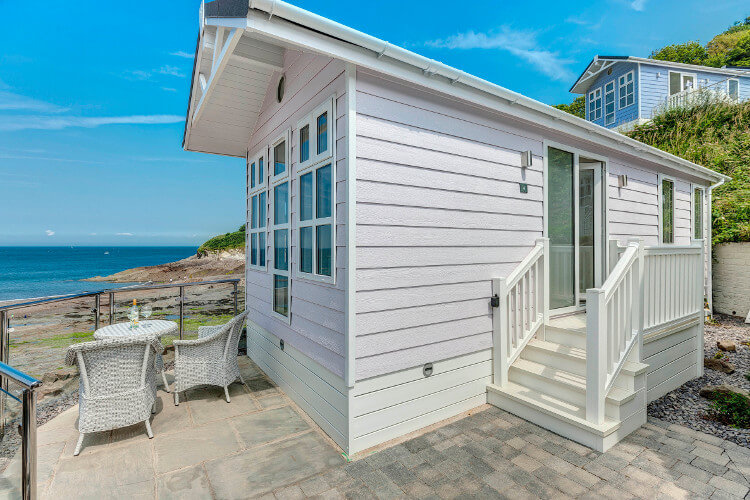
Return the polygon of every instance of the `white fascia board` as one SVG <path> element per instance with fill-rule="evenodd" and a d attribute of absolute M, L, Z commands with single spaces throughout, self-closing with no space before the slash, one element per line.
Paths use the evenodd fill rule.
<path fill-rule="evenodd" d="M 197 122 L 205 109 L 206 103 L 216 86 L 216 82 L 219 78 L 227 64 L 235 48 L 244 32 L 244 29 L 238 28 L 232 28 L 226 41 L 220 46 L 222 31 L 220 26 L 217 31 L 217 36 L 214 43 L 214 59 L 212 62 L 212 67 L 211 74 L 207 82 L 206 87 L 201 96 L 196 107 L 193 116 L 189 119 L 193 124 Z"/>
<path fill-rule="evenodd" d="M 302 25 L 297 21 L 291 22 L 281 18 L 279 11 L 272 16 L 257 10 L 250 10 L 247 20 L 247 31 L 252 32 L 334 58 L 395 77 L 523 120 L 534 126 L 540 126 L 572 136 L 579 139 L 608 147 L 643 160 L 666 166 L 676 171 L 711 181 L 718 181 L 726 176 L 577 117 L 453 68 L 447 69 L 457 76 L 452 79 L 434 73 L 443 68 L 442 64 L 409 52 L 409 62 L 399 61 L 388 55 L 364 48 L 356 42 L 359 32 L 352 30 L 348 40 L 333 37 Z M 370 45 L 372 37 L 362 34 L 364 40 Z M 382 42 L 384 48 L 391 45 L 386 42 Z M 276 1 L 277 7 L 284 2 Z M 309 14 L 319 20 L 319 16 Z"/>
<path fill-rule="evenodd" d="M 750 76 L 750 71 L 739 69 L 728 69 L 688 64 L 669 61 L 665 61 L 645 58 L 630 56 L 625 61 L 636 62 L 656 66 L 663 66 L 689 70 L 697 72 L 717 73 L 722 75 L 743 76 Z"/>

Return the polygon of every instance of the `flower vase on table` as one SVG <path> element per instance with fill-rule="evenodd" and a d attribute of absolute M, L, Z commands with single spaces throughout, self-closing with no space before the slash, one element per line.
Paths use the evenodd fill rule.
<path fill-rule="evenodd" d="M 133 305 L 129 308 L 128 313 L 128 317 L 130 320 L 130 328 L 135 329 L 139 327 L 139 312 L 136 300 L 137 299 L 133 299 Z"/>

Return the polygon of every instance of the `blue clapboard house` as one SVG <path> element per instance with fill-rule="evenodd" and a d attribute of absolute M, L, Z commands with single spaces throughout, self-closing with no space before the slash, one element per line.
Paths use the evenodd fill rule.
<path fill-rule="evenodd" d="M 586 120 L 593 122 L 608 128 L 627 129 L 637 124 L 645 123 L 661 110 L 671 107 L 688 105 L 700 96 L 710 95 L 726 101 L 738 102 L 750 99 L 750 67 L 728 67 L 716 68 L 628 56 L 595 56 L 571 88 L 572 93 L 586 96 Z"/>

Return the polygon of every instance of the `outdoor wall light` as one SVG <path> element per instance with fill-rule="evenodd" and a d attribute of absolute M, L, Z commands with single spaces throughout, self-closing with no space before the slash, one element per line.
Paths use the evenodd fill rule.
<path fill-rule="evenodd" d="M 285 346 L 284 341 L 283 339 L 280 339 L 279 342 L 280 349 L 283 351 Z"/>
<path fill-rule="evenodd" d="M 621 188 L 626 187 L 628 184 L 628 176 L 624 174 L 620 174 L 619 176 L 618 174 L 618 187 Z"/>
<path fill-rule="evenodd" d="M 433 364 L 431 363 L 426 363 L 423 368 L 423 374 L 426 378 L 427 377 L 431 376 L 433 372 Z"/>
<path fill-rule="evenodd" d="M 523 151 L 521 154 L 521 167 L 523 168 L 527 168 L 532 166 L 533 160 L 533 156 L 532 151 L 528 150 L 529 151 Z"/>

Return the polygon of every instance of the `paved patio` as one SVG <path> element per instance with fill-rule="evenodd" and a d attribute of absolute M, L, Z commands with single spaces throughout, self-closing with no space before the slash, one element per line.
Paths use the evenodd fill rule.
<path fill-rule="evenodd" d="M 39 491 L 42 498 L 279 498 L 472 498 L 749 498 L 750 450 L 683 427 L 653 420 L 607 453 L 597 453 L 491 406 L 482 407 L 461 418 L 347 464 L 334 444 L 249 360 L 243 357 L 241 366 L 247 385 L 233 384 L 231 405 L 221 399 L 221 389 L 202 389 L 188 392 L 187 402 L 174 407 L 171 394 L 159 392 L 160 402 L 152 423 L 155 437 L 148 441 L 142 425 L 89 436 L 79 457 L 71 456 L 76 442 L 77 408 L 72 408 L 39 428 Z M 17 498 L 20 469 L 17 457 L 0 478 L 0 497 Z"/>

